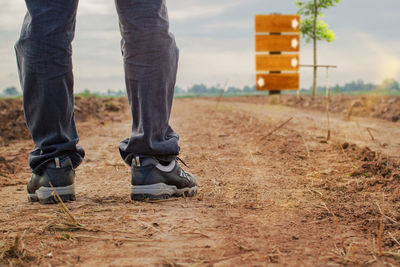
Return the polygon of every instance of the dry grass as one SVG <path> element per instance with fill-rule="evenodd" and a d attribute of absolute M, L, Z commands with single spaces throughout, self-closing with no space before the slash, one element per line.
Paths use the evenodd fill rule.
<path fill-rule="evenodd" d="M 376 241 L 377 249 L 376 254 L 380 257 L 384 256 L 391 257 L 392 257 L 396 259 L 400 259 L 400 253 L 399 251 L 395 252 L 391 251 L 385 251 L 383 242 L 384 238 L 385 230 L 385 224 L 384 220 L 386 219 L 390 219 L 390 217 L 386 216 L 385 194 L 382 191 L 382 195 L 379 203 L 377 203 L 377 206 L 379 210 L 380 214 L 379 222 L 379 226 L 377 229 L 377 237 Z M 392 240 L 394 240 L 398 246 L 400 246 L 400 242 L 389 232 L 388 233 Z"/>
<path fill-rule="evenodd" d="M 5 265 L 14 266 L 13 262 L 15 261 L 20 262 L 28 262 L 32 261 L 36 259 L 36 257 L 32 255 L 32 253 L 26 249 L 24 244 L 23 241 L 23 236 L 25 235 L 20 236 L 18 233 L 16 236 L 2 240 L 4 241 L 0 243 L 1 248 L 0 257 L 0 265 Z"/>
<path fill-rule="evenodd" d="M 51 188 L 53 189 L 53 193 L 54 197 L 62 212 L 66 215 L 67 215 L 67 218 L 59 218 L 59 217 L 52 221 L 47 225 L 45 229 L 48 231 L 69 231 L 67 232 L 78 231 L 84 228 L 83 227 L 77 220 L 76 220 L 74 216 L 62 200 L 61 198 L 51 183 L 50 184 Z"/>

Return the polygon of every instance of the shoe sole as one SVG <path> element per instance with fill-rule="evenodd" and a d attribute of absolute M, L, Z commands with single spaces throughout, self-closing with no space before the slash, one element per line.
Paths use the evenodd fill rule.
<path fill-rule="evenodd" d="M 183 197 L 181 196 L 190 197 L 194 197 L 197 193 L 197 186 L 189 188 L 185 188 L 179 189 L 175 186 L 167 185 L 163 183 L 157 183 L 159 184 L 147 185 L 138 186 L 132 185 L 131 188 L 131 200 L 139 200 L 137 201 L 146 200 L 158 200 L 167 199 L 173 197 Z"/>
<path fill-rule="evenodd" d="M 28 201 L 33 202 L 38 202 L 41 204 L 54 204 L 58 202 L 58 199 L 55 198 L 53 189 L 49 187 L 41 187 L 37 190 L 36 190 L 34 194 L 30 193 L 28 193 Z M 60 197 L 63 202 L 74 201 L 76 200 L 75 193 L 75 188 L 74 184 L 69 186 L 63 187 L 56 187 L 54 188 L 57 193 L 58 193 Z"/>

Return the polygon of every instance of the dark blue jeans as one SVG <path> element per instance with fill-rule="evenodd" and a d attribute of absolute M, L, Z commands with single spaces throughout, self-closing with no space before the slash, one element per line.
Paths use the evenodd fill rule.
<path fill-rule="evenodd" d="M 33 172 L 39 173 L 54 157 L 70 157 L 75 168 L 82 162 L 85 152 L 77 144 L 79 140 L 74 121 L 73 77 L 71 58 L 72 54 L 71 43 L 74 37 L 78 0 L 25 0 L 28 10 L 24 20 L 20 38 L 15 45 L 21 85 L 23 90 L 23 104 L 26 122 L 35 144 L 34 150 L 30 153 L 29 162 Z M 173 160 L 179 152 L 178 136 L 169 125 L 178 61 L 178 50 L 173 36 L 169 31 L 169 24 L 165 0 L 114 0 L 119 17 L 121 37 L 121 47 L 124 63 L 126 87 L 132 113 L 132 135 L 120 143 L 119 148 L 122 157 L 129 165 L 134 156 L 152 156 L 165 161 Z"/>

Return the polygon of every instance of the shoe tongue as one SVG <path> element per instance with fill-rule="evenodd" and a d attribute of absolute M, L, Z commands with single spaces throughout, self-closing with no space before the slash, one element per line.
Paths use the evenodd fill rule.
<path fill-rule="evenodd" d="M 170 161 L 168 165 L 163 165 L 160 163 L 156 165 L 156 168 L 160 170 L 161 171 L 165 172 L 169 172 L 173 170 L 175 168 L 175 164 L 177 164 L 176 161 Z"/>
<path fill-rule="evenodd" d="M 72 163 L 71 159 L 69 157 L 61 158 L 57 157 L 51 160 L 46 164 L 46 168 L 60 168 L 71 167 L 73 166 Z"/>
<path fill-rule="evenodd" d="M 156 159 L 149 157 L 145 157 L 147 158 L 140 158 L 140 162 L 141 166 L 156 165 L 159 163 Z"/>
<path fill-rule="evenodd" d="M 159 163 L 163 166 L 169 166 L 171 163 L 171 161 L 166 161 L 158 160 Z"/>
<path fill-rule="evenodd" d="M 137 158 L 132 161 L 132 164 L 138 167 L 141 166 L 147 166 L 151 165 L 158 166 L 170 166 L 172 161 L 162 161 L 152 157 L 139 157 L 141 158 Z"/>

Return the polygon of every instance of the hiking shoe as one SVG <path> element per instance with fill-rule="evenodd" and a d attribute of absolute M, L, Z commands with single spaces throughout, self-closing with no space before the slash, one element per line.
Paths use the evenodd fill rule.
<path fill-rule="evenodd" d="M 186 172 L 181 168 L 176 160 L 170 162 L 167 166 L 163 165 L 155 158 L 143 158 L 135 157 L 132 163 L 131 197 L 132 200 L 154 200 L 167 199 L 171 197 L 177 197 L 182 196 L 191 197 L 197 194 L 197 185 L 196 180 L 193 174 Z"/>
<path fill-rule="evenodd" d="M 39 202 L 42 204 L 52 204 L 57 203 L 53 190 L 50 185 L 50 183 L 59 195 L 63 202 L 71 201 L 75 201 L 75 191 L 74 182 L 75 172 L 72 166 L 72 161 L 68 158 L 61 159 L 57 157 L 52 161 L 46 165 L 46 167 L 41 174 L 37 174 L 33 173 L 31 178 L 27 186 L 28 198 L 29 202 Z"/>

